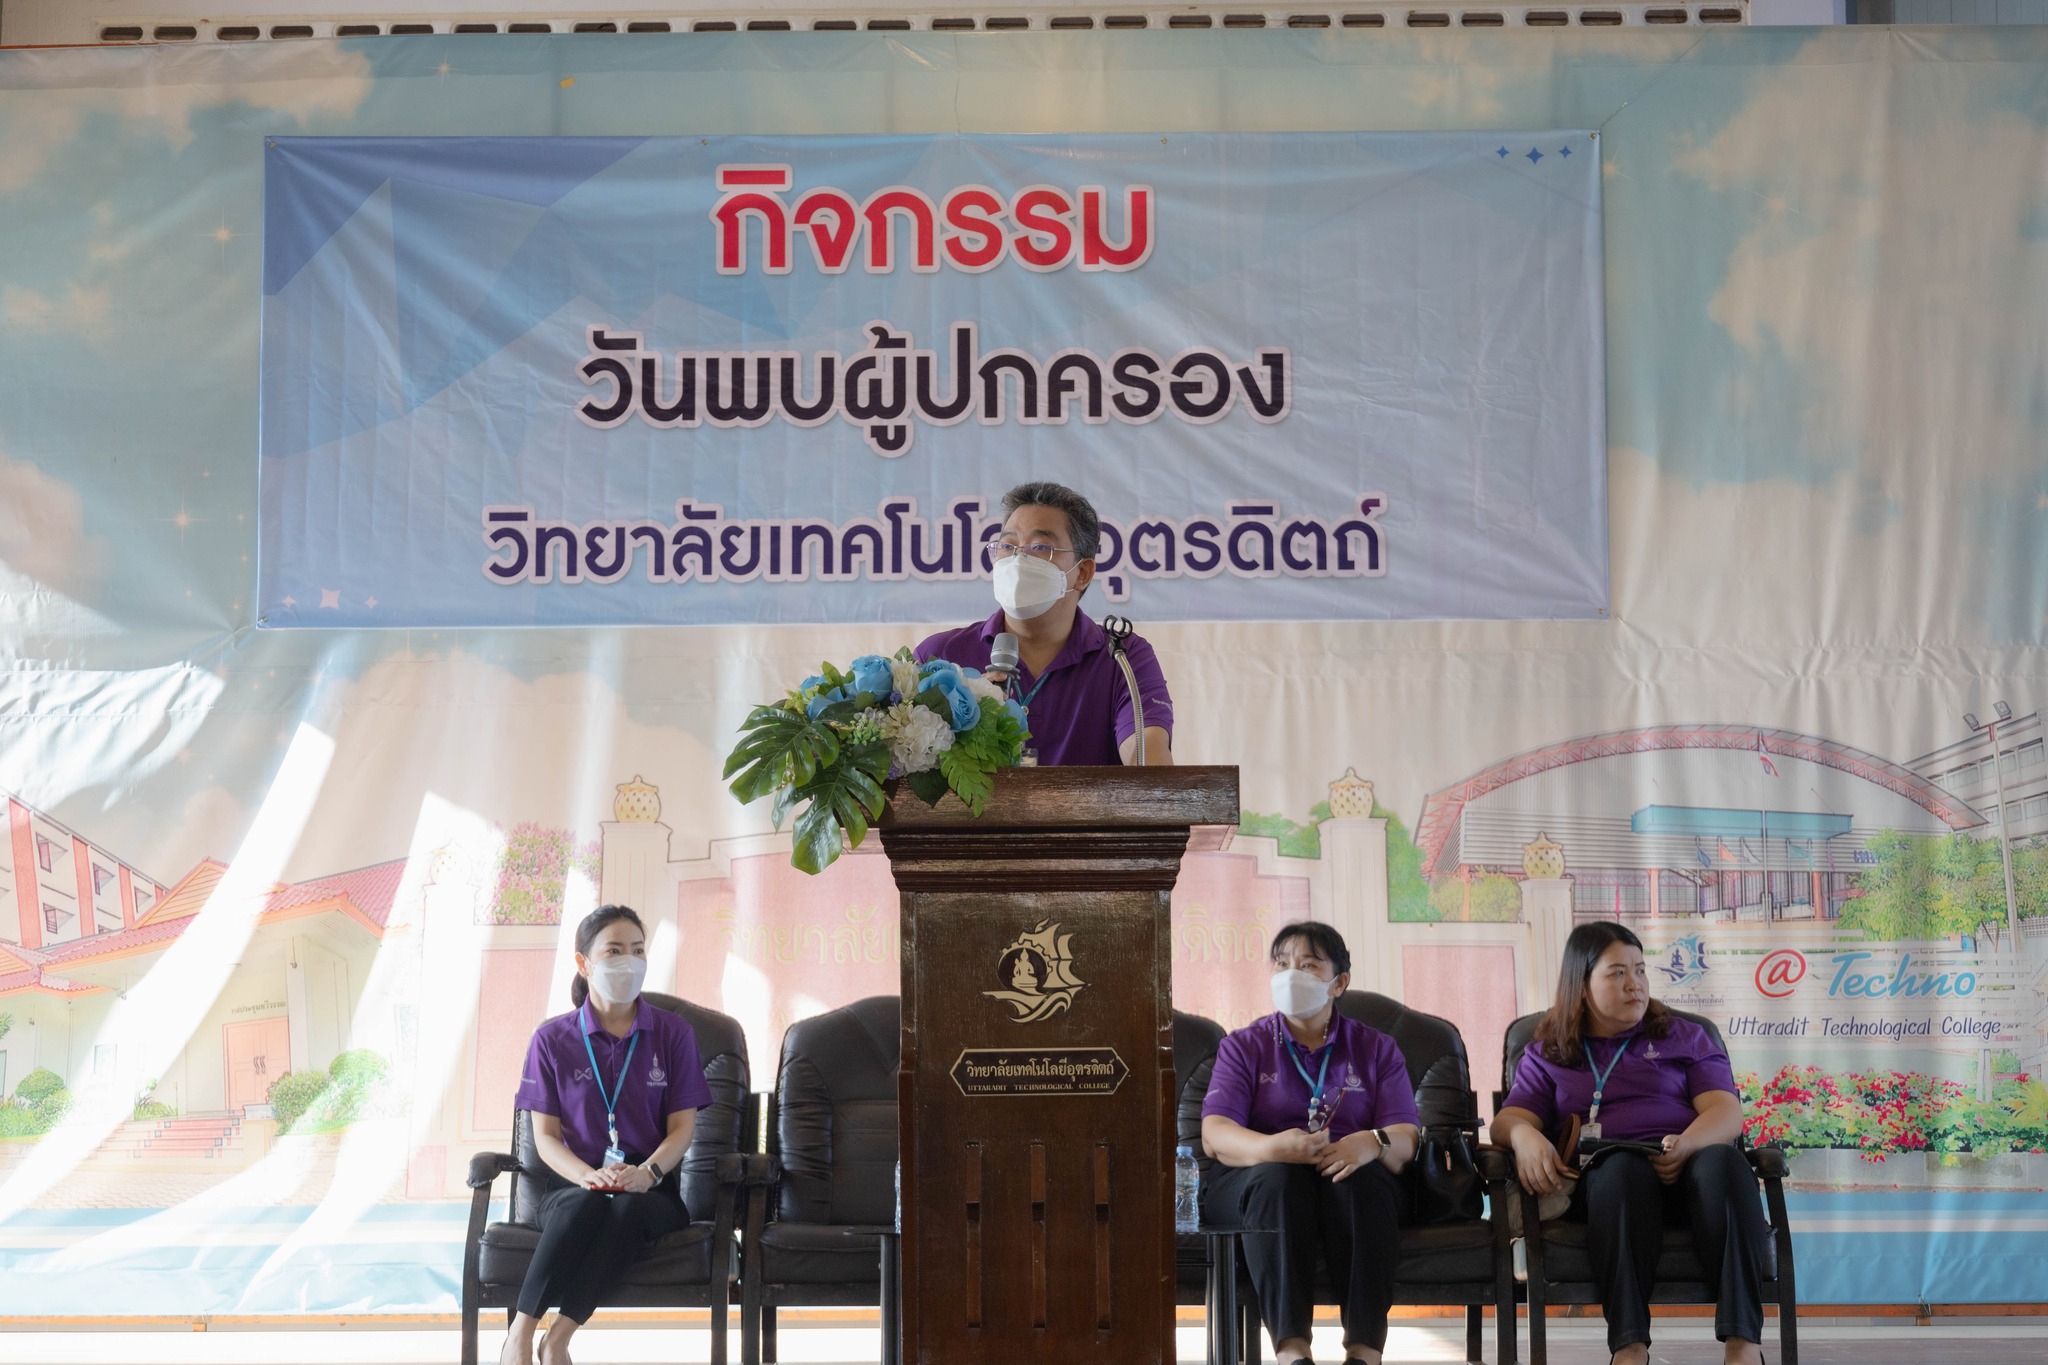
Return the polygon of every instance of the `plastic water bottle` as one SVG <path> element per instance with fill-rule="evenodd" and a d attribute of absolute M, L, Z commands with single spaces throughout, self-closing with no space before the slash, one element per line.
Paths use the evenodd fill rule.
<path fill-rule="evenodd" d="M 1176 1148 L 1175 1171 L 1175 1231 L 1181 1234 L 1193 1234 L 1199 1230 L 1199 1168 L 1192 1145 L 1181 1145 Z"/>

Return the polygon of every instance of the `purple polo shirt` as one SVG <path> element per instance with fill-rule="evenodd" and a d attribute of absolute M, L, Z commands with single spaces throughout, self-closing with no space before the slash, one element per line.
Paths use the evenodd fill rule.
<path fill-rule="evenodd" d="M 1011 695 L 1027 704 L 1032 747 L 1041 766 L 1117 765 L 1122 762 L 1120 747 L 1135 731 L 1126 683 L 1102 627 L 1084 612 L 1077 612 L 1073 631 L 1042 676 L 1020 667 Z M 939 658 L 986 671 L 994 638 L 1005 630 L 1004 614 L 1000 609 L 983 622 L 932 635 L 916 647 L 919 662 Z M 1126 642 L 1126 652 L 1139 686 L 1147 727 L 1161 727 L 1171 737 L 1173 720 L 1171 696 L 1151 645 L 1135 634 Z"/>
<path fill-rule="evenodd" d="M 621 1149 L 636 1163 L 652 1154 L 666 1135 L 668 1115 L 709 1105 L 713 1097 L 705 1080 L 693 1031 L 684 1018 L 640 1000 L 633 1030 L 625 1039 L 612 1037 L 597 1020 L 588 1005 L 545 1021 L 533 1034 L 515 1107 L 559 1117 L 563 1142 L 584 1162 L 600 1167 L 607 1144 L 606 1106 L 590 1070 L 593 1052 L 607 1093 L 618 1084 L 616 1113 Z M 619 1080 L 621 1066 L 627 1066 L 622 1086 Z"/>
<path fill-rule="evenodd" d="M 1330 1059 L 1323 1097 L 1336 1105 L 1328 1130 L 1333 1141 L 1368 1128 L 1420 1123 L 1404 1058 L 1391 1036 L 1335 1012 L 1330 1036 L 1322 1047 L 1309 1052 L 1293 1041 L 1280 1013 L 1276 1013 L 1227 1035 L 1219 1045 L 1202 1116 L 1222 1115 L 1253 1131 L 1271 1134 L 1305 1126 L 1312 1080 L 1321 1074 L 1324 1056 Z M 1288 1055 L 1293 1050 L 1307 1072 L 1307 1080 Z"/>
<path fill-rule="evenodd" d="M 1541 1044 L 1532 1043 L 1523 1053 L 1502 1106 L 1518 1108 L 1537 1116 L 1554 1141 L 1562 1131 L 1564 1116 L 1576 1113 L 1583 1121 L 1589 1114 L 1594 1083 L 1591 1060 L 1607 1067 L 1623 1040 L 1630 1040 L 1603 1088 L 1600 1121 L 1603 1137 L 1652 1142 L 1684 1131 L 1698 1114 L 1692 1101 L 1711 1090 L 1738 1093 L 1729 1058 L 1700 1025 L 1674 1016 L 1667 1038 L 1653 1040 L 1641 1034 L 1641 1025 L 1613 1038 L 1584 1038 L 1588 1060 L 1570 1068 L 1550 1060 Z"/>

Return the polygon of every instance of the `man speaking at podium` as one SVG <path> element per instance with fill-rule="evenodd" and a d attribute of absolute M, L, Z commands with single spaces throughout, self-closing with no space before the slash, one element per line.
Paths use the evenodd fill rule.
<path fill-rule="evenodd" d="M 915 650 L 920 663 L 936 658 L 988 671 L 1002 635 L 1014 636 L 1017 663 L 1008 691 L 1028 711 L 1030 751 L 1042 765 L 1104 765 L 1137 763 L 1138 744 L 1129 689 L 1105 628 L 1080 610 L 1080 600 L 1093 578 L 1100 541 L 1100 520 L 1086 497 L 1056 482 L 1027 482 L 1014 488 L 1001 500 L 1007 517 L 992 552 L 997 610 L 984 621 L 928 637 Z M 1172 700 L 1151 645 L 1133 634 L 1123 644 L 1143 706 L 1145 763 L 1171 765 Z"/>

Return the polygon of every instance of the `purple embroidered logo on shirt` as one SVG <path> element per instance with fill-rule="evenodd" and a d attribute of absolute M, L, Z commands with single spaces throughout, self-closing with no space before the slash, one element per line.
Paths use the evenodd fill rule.
<path fill-rule="evenodd" d="M 649 1084 L 659 1086 L 665 1086 L 667 1079 L 666 1074 L 658 1057 L 650 1059 L 650 1071 L 647 1079 Z"/>
<path fill-rule="evenodd" d="M 587 1068 L 576 1068 L 572 1073 L 571 1078 L 572 1082 L 588 1081 L 593 1079 L 593 1073 L 591 1069 Z"/>

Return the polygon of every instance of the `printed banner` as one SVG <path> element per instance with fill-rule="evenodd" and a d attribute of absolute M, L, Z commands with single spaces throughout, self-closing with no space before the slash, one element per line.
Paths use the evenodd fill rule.
<path fill-rule="evenodd" d="M 1754 1141 L 1782 1144 L 1801 1299 L 1811 1304 L 2016 1304 L 2048 1285 L 2048 402 L 2042 354 L 2041 189 L 2048 32 L 1940 30 L 1665 30 L 1640 25 L 1553 50 L 1454 29 L 1411 44 L 1330 32 L 945 35 L 464 36 L 0 51 L 0 1135 L 0 1315 L 450 1313 L 457 1306 L 474 1155 L 508 1149 L 525 1042 L 568 1003 L 576 921 L 602 901 L 636 906 L 649 929 L 649 985 L 732 1017 L 765 1092 L 790 1023 L 900 986 L 898 891 L 876 839 L 805 878 L 765 806 L 734 801 L 720 774 L 745 712 L 818 668 L 987 614 L 985 584 L 913 577 L 976 542 L 1009 483 L 1043 474 L 1083 482 L 1121 530 L 1123 589 L 1174 691 L 1177 758 L 1239 766 L 1242 824 L 1195 841 L 1170 902 L 1174 1007 L 1235 1028 L 1269 1012 L 1267 949 L 1286 923 L 1324 919 L 1351 945 L 1354 982 L 1456 1024 L 1486 1113 L 1510 1022 L 1549 1003 L 1571 927 L 1618 917 L 1647 943 L 1656 994 L 1723 1031 Z M 866 205 L 898 184 L 940 206 L 961 186 L 1068 196 L 1068 264 L 1026 271 L 1009 236 L 991 270 L 916 269 L 918 208 L 883 211 L 898 269 L 869 273 Z M 357 623 L 474 607 L 543 622 L 616 600 L 733 622 L 835 614 L 836 624 L 674 630 L 255 630 L 258 619 Z M 1480 605 L 1596 612 L 1604 460 L 1612 620 L 1175 623 L 1167 615 L 1389 609 L 1496 574 Z M 1116 1060 L 1048 1056 L 989 998 L 992 1034 L 963 1086 L 1115 1083 Z M 718 271 L 720 165 L 791 169 L 733 191 L 786 205 L 788 273 L 774 273 L 771 208 L 736 209 L 745 270 Z M 949 402 L 960 348 L 1001 383 L 1000 421 L 917 417 L 918 364 Z M 649 366 L 665 409 L 695 376 L 698 426 L 590 425 Z M 1170 367 L 1203 347 L 1228 368 L 1232 404 L 1206 424 L 1180 415 Z M 782 352 L 808 405 L 830 354 L 837 410 L 721 427 L 732 402 L 780 403 Z M 1112 410 L 1118 355 L 1140 349 L 1160 363 L 1159 414 L 1134 424 Z M 1495 459 L 1599 437 L 1595 159 L 1604 239 L 1608 449 Z M 1290 129 L 1598 127 L 1597 159 L 1570 134 L 1295 135 Z M 1374 524 L 1384 573 L 1338 577 L 1334 529 Z M 1273 531 L 1274 576 L 1185 575 L 1204 537 L 1260 566 Z M 863 410 L 900 359 L 911 395 L 895 418 L 845 416 L 846 373 Z M 251 591 L 261 555 L 355 566 Z M 598 214 L 611 181 L 657 186 L 664 213 Z M 498 566 L 545 538 L 549 583 L 495 581 Z M 861 209 L 851 229 L 820 206 L 797 231 L 806 197 L 832 189 Z M 533 141 L 320 141 L 488 130 Z M 1313 555 L 1320 518 L 1332 573 L 1290 577 L 1284 554 Z M 1031 131 L 1031 138 L 869 138 L 961 128 Z M 1110 270 L 1132 243 L 1142 186 L 1150 255 Z M 304 230 L 263 202 L 298 183 Z M 814 578 L 778 583 L 798 538 Z M 1083 943 L 1078 978 L 1119 980 Z M 1182 578 L 1140 574 L 1173 544 Z M 1423 453 L 1463 422 L 1471 447 Z"/>
<path fill-rule="evenodd" d="M 1594 134 L 1564 133 L 867 138 L 269 138 L 266 144 L 259 623 L 270 627 L 867 621 L 980 614 L 1003 491 L 1029 476 L 1086 488 L 1105 515 L 1100 595 L 1145 619 L 1590 618 L 1607 608 L 1599 148 Z"/>

